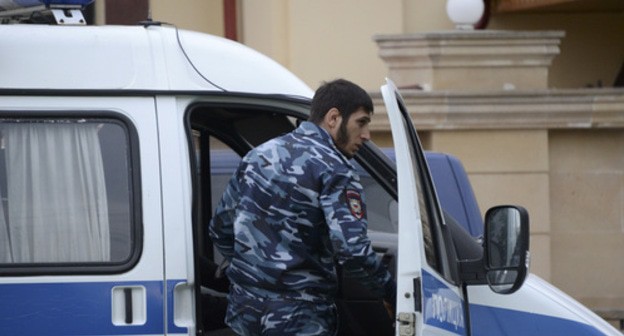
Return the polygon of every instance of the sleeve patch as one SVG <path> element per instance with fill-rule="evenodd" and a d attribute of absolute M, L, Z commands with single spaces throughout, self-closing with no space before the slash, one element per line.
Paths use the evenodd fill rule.
<path fill-rule="evenodd" d="M 347 201 L 351 214 L 359 220 L 364 217 L 364 212 L 361 195 L 358 191 L 352 190 L 346 190 L 346 197 Z"/>

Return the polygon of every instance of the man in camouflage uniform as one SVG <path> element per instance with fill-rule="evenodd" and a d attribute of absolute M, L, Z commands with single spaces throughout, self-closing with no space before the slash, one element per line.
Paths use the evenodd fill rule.
<path fill-rule="evenodd" d="M 358 175 L 349 160 L 370 136 L 368 127 L 373 109 L 372 100 L 362 88 L 344 79 L 323 84 L 316 92 L 312 102 L 310 118 L 292 132 L 262 144 L 246 155 L 231 180 L 210 224 L 209 231 L 215 245 L 231 264 L 226 272 L 231 284 L 226 322 L 237 333 L 243 335 L 333 335 L 337 329 L 337 314 L 335 300 L 338 283 L 335 262 L 351 275 L 359 279 L 393 306 L 396 285 L 388 271 L 378 260 L 367 235 L 366 208 Z"/>

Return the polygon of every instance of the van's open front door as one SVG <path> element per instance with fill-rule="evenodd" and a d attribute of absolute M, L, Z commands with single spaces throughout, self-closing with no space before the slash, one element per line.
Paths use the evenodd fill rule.
<path fill-rule="evenodd" d="M 399 241 L 397 271 L 397 335 L 465 335 L 468 329 L 464 307 L 463 293 L 455 283 L 456 275 L 452 262 L 453 252 L 446 230 L 421 146 L 416 133 L 400 95 L 392 82 L 388 80 L 381 90 L 391 125 L 397 165 L 399 210 Z"/>

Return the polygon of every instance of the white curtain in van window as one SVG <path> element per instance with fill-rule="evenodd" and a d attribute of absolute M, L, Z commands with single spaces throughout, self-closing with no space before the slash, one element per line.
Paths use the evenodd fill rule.
<path fill-rule="evenodd" d="M 4 224 L 8 235 L 12 263 L 110 261 L 110 240 L 107 198 L 101 151 L 97 133 L 99 127 L 94 124 L 66 123 L 10 123 L 1 128 L 5 138 L 8 190 L 7 220 Z"/>
<path fill-rule="evenodd" d="M 12 262 L 8 229 L 5 219 L 4 207 L 2 199 L 3 195 L 0 194 L 0 263 L 5 263 Z"/>

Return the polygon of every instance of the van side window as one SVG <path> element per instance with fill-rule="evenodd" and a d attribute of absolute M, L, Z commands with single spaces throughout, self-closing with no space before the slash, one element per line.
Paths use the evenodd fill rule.
<path fill-rule="evenodd" d="M 131 201 L 132 186 L 130 177 L 129 142 L 128 128 L 121 121 L 107 119 L 0 119 L 0 220 L 0 268 L 29 264 L 35 266 L 43 264 L 61 267 L 77 263 L 119 263 L 130 259 L 133 248 L 133 209 Z"/>
<path fill-rule="evenodd" d="M 363 167 L 356 163 L 355 165 L 360 178 L 361 183 L 363 187 L 363 193 L 366 199 L 368 227 L 368 230 L 389 233 L 398 233 L 398 203 L 379 183 L 376 179 L 372 177 Z"/>
<path fill-rule="evenodd" d="M 212 138 L 212 142 L 216 144 L 210 152 L 211 172 L 211 190 L 212 208 L 214 212 L 231 178 L 238 167 L 241 160 L 240 156 L 230 148 L 216 139 Z"/>

